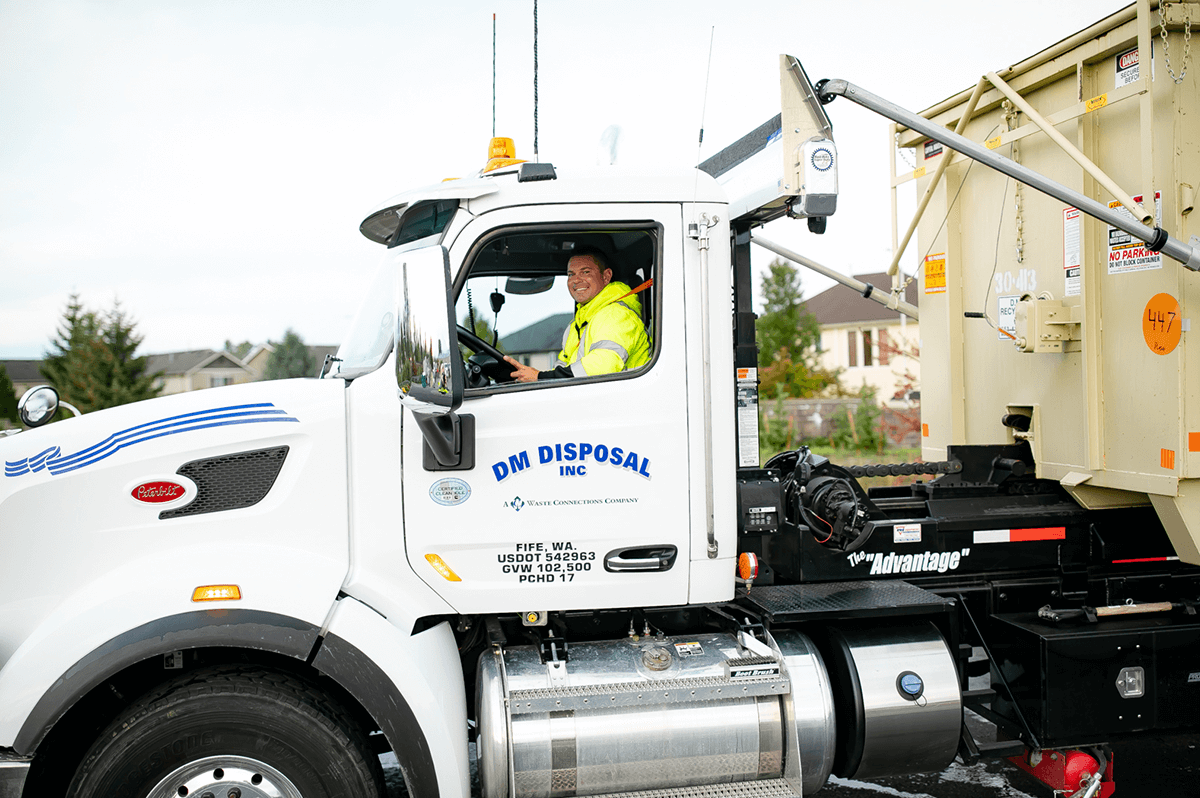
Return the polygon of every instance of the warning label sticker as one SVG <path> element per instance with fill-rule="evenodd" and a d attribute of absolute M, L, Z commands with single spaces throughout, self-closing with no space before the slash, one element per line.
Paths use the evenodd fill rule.
<path fill-rule="evenodd" d="M 998 332 L 997 337 L 1001 340 L 1011 340 L 1016 337 L 1015 313 L 1021 295 L 998 296 L 997 321 Z M 1010 335 L 1005 335 L 1003 331 L 1007 331 Z"/>
<path fill-rule="evenodd" d="M 1116 75 L 1115 84 L 1117 88 L 1136 82 L 1140 79 L 1139 54 L 1137 47 L 1119 54 L 1116 58 Z"/>
<path fill-rule="evenodd" d="M 1162 269 L 1162 254 L 1148 250 L 1145 243 L 1114 227 L 1108 226 L 1107 230 L 1108 242 L 1108 255 L 1107 262 L 1109 275 L 1157 269 Z M 1116 200 L 1109 202 L 1109 209 L 1133 221 L 1132 213 Z M 1161 219 L 1162 213 L 1161 192 L 1155 191 L 1155 219 Z M 1141 205 L 1143 199 L 1140 195 L 1132 198 Z"/>
<path fill-rule="evenodd" d="M 759 463 L 757 368 L 738 368 L 736 387 L 739 467 L 757 467 Z"/>
<path fill-rule="evenodd" d="M 924 294 L 930 294 L 943 293 L 947 291 L 946 272 L 946 260 L 945 253 L 927 255 L 924 261 Z"/>
<path fill-rule="evenodd" d="M 1064 296 L 1075 296 L 1081 294 L 1081 212 L 1073 206 L 1063 209 L 1063 249 L 1064 253 L 1063 264 L 1065 285 Z"/>

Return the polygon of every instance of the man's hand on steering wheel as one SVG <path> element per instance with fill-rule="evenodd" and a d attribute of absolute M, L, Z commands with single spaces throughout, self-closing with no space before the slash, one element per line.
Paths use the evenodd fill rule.
<path fill-rule="evenodd" d="M 510 377 L 519 382 L 532 382 L 538 380 L 539 371 L 530 366 L 522 364 L 508 356 L 504 356 L 504 360 L 515 368 Z"/>
<path fill-rule="evenodd" d="M 495 360 L 497 365 L 488 364 L 482 368 L 483 373 L 497 382 L 512 382 L 514 378 L 503 364 L 508 358 L 497 348 L 463 326 L 458 324 L 457 329 L 459 340 L 475 353 L 485 355 Z"/>

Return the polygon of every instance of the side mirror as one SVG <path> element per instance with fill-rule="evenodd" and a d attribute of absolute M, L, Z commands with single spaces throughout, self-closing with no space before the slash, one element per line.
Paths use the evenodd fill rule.
<path fill-rule="evenodd" d="M 30 428 L 35 428 L 49 422 L 55 415 L 60 406 L 64 407 L 70 411 L 76 416 L 80 416 L 81 412 L 76 408 L 68 403 L 62 402 L 56 389 L 48 385 L 33 386 L 25 392 L 18 403 L 18 415 L 23 424 Z"/>
<path fill-rule="evenodd" d="M 462 451 L 461 422 L 454 412 L 462 403 L 464 376 L 451 295 L 451 287 L 448 256 L 444 247 L 433 247 L 395 253 L 397 322 L 395 342 L 397 384 L 402 404 L 411 410 L 424 438 L 440 465 L 449 467 L 460 464 Z"/>

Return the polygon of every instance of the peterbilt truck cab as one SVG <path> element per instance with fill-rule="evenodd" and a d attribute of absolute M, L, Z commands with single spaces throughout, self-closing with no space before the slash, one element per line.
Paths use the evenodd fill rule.
<path fill-rule="evenodd" d="M 162 397 L 0 437 L 0 792 L 20 796 L 382 796 L 381 752 L 393 752 L 409 792 L 419 798 L 565 798 L 569 796 L 806 796 L 834 775 L 857 778 L 940 770 L 957 757 L 1068 755 L 1094 793 L 1112 782 L 1111 738 L 1196 724 L 1171 706 L 1187 687 L 1156 692 L 1146 673 L 1183 677 L 1200 631 L 1193 614 L 1198 572 L 1178 562 L 1134 576 L 1113 561 L 1171 549 L 1163 530 L 1144 507 L 1087 509 L 1035 472 L 1028 444 L 952 445 L 944 461 L 843 468 L 804 446 L 759 463 L 750 231 L 768 220 L 794 215 L 819 233 L 836 207 L 837 155 L 830 124 L 798 60 L 781 57 L 781 114 L 694 171 L 584 174 L 503 156 L 478 175 L 400 194 L 366 216 L 359 231 L 380 246 L 379 264 L 352 276 L 366 296 L 340 350 L 316 379 L 263 382 Z M 563 283 L 572 253 L 599 250 L 635 297 L 652 351 L 647 364 L 614 373 L 516 384 L 505 356 L 543 368 L 576 310 Z M 1172 612 L 1103 621 L 1063 607 L 1116 599 L 1132 584 Z M 1046 670 L 1061 661 L 1082 662 L 1076 683 L 1112 700 L 1059 714 L 1077 698 Z M 869 492 L 857 480 L 875 469 L 937 478 Z M 996 741 L 978 741 L 963 719 L 970 705 L 1000 730 Z M 1146 712 L 1144 723 L 1108 718 L 1111 701 Z M 1096 654 L 1116 641 L 1139 653 Z M 1138 539 L 1109 533 L 1137 524 Z"/>

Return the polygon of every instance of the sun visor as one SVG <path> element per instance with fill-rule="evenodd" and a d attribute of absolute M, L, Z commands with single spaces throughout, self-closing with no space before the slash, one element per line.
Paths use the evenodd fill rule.
<path fill-rule="evenodd" d="M 790 55 L 780 55 L 780 113 L 697 167 L 714 177 L 729 197 L 731 220 L 764 223 L 787 213 L 799 217 L 827 217 L 836 211 L 837 185 L 837 156 L 830 122 L 799 60 Z"/>
<path fill-rule="evenodd" d="M 386 244 L 398 228 L 405 210 L 422 202 L 451 199 L 473 199 L 497 191 L 498 187 L 493 180 L 477 179 L 448 180 L 442 183 L 413 190 L 394 197 L 369 214 L 360 225 L 360 232 L 371 241 Z"/>

